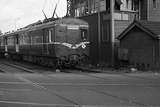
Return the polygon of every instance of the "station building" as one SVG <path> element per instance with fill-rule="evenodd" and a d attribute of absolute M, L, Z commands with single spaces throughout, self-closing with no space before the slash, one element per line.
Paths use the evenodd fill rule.
<path fill-rule="evenodd" d="M 111 65 L 113 61 L 112 62 L 112 59 L 114 55 L 114 60 L 116 60 L 118 56 L 117 54 L 119 45 L 119 40 L 116 39 L 134 20 L 156 21 L 160 21 L 160 9 L 159 4 L 160 6 L 160 0 L 110 0 L 68 0 L 68 15 L 82 19 L 86 20 L 89 23 L 90 27 L 89 32 L 91 45 L 90 52 L 90 56 L 93 64 L 104 64 Z M 114 11 L 113 15 L 114 23 L 114 30 L 111 30 L 111 2 L 115 3 L 114 4 Z M 114 43 L 114 54 L 113 51 L 113 45 L 112 36 L 114 36 L 115 40 Z"/>
<path fill-rule="evenodd" d="M 160 30 L 160 22 L 146 21 L 135 21 L 129 25 L 129 26 L 116 38 L 120 40 L 119 51 L 119 60 L 121 64 L 127 62 L 128 64 L 133 66 L 137 68 L 144 69 L 159 69 L 160 67 Z"/>

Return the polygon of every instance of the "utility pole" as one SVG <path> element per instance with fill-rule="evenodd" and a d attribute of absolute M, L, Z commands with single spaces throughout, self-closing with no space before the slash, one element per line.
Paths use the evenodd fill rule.
<path fill-rule="evenodd" d="M 111 58 L 112 63 L 111 61 L 113 67 L 115 63 L 115 28 L 114 21 L 115 23 L 114 18 L 114 12 L 115 0 L 110 0 L 110 22 L 111 28 L 110 26 L 111 30 L 110 33 L 111 31 L 111 42 L 112 54 L 111 52 L 112 56 L 112 60 Z"/>
<path fill-rule="evenodd" d="M 98 54 L 99 58 L 98 57 L 99 60 L 99 64 L 101 61 L 101 22 L 100 9 L 100 0 L 98 0 L 98 52 L 99 50 Z"/>

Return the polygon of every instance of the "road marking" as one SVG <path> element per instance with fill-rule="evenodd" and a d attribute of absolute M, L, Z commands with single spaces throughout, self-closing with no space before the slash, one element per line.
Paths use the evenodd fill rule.
<path fill-rule="evenodd" d="M 94 85 L 132 85 L 127 83 L 108 83 L 108 84 L 105 83 L 73 83 L 71 82 L 71 83 L 69 83 L 67 82 L 67 83 L 36 83 L 41 85 L 62 85 L 63 86 L 63 85 L 86 85 L 86 86 L 94 86 Z M 30 81 L 27 81 L 27 82 L 0 82 L 0 84 L 18 84 L 21 85 L 22 84 L 23 85 L 24 84 L 25 85 L 25 84 L 30 84 Z M 142 85 L 144 85 L 143 83 Z M 22 80 L 22 79 L 21 79 Z M 26 81 L 26 80 L 25 81 Z"/>
<path fill-rule="evenodd" d="M 29 83 L 23 82 L 0 82 L 0 84 L 24 84 L 24 85 Z"/>
<path fill-rule="evenodd" d="M 41 85 L 45 85 L 49 86 L 47 85 L 52 86 L 158 86 L 159 88 L 160 85 L 158 84 L 149 84 L 151 83 L 143 84 L 139 84 L 141 83 L 135 84 L 131 83 L 127 83 L 123 82 L 125 83 L 121 82 L 123 83 L 35 83 L 39 85 L 37 86 Z M 26 82 L 0 82 L 0 84 L 16 85 L 27 85 L 28 83 L 28 85 L 32 83 Z"/>
<path fill-rule="evenodd" d="M 13 64 L 5 63 L 5 64 L 9 66 L 14 67 L 17 69 L 18 68 L 19 69 L 27 72 L 34 73 L 34 71 L 27 68 L 24 68 L 24 67 Z"/>
<path fill-rule="evenodd" d="M 128 85 L 130 84 L 123 83 L 117 84 L 119 83 L 112 83 L 114 84 L 110 83 L 109 84 L 103 83 L 40 83 L 40 85 L 49 85 L 62 86 L 67 86 L 65 85 L 70 86 L 82 86 L 80 85 L 85 86 L 102 86 L 100 85 L 105 86 L 107 86 L 110 85 L 108 86 L 113 85 Z"/>
<path fill-rule="evenodd" d="M 0 88 L 0 92 L 3 91 L 34 91 L 31 89 L 12 89 L 4 88 Z"/>
<path fill-rule="evenodd" d="M 77 102 L 70 100 L 70 99 L 56 93 L 55 91 L 47 89 L 47 88 L 39 84 L 40 83 L 32 82 L 32 81 L 21 76 L 17 74 L 16 76 L 18 76 L 16 77 L 23 81 L 31 85 L 36 87 L 37 88 L 44 90 L 50 93 L 51 95 L 51 93 L 60 98 L 63 100 L 78 106 L 79 107 L 80 106 Z"/>
<path fill-rule="evenodd" d="M 135 101 L 132 99 L 125 98 L 117 95 L 115 93 L 115 95 L 109 92 L 104 91 L 106 92 L 94 89 L 88 89 L 86 90 L 90 91 L 102 94 L 108 96 L 110 96 L 116 99 L 118 99 L 122 101 L 128 102 L 132 104 L 137 104 L 139 106 L 144 106 L 142 107 L 146 106 L 150 106 L 151 105 L 147 105 L 140 102 Z"/>
<path fill-rule="evenodd" d="M 37 103 L 25 102 L 11 101 L 0 101 L 0 103 L 13 104 L 25 105 L 29 105 L 42 106 L 50 106 L 54 107 L 52 106 L 59 107 L 79 107 L 81 106 L 75 105 L 68 105 L 64 104 L 66 105 L 60 104 L 47 104 Z"/>

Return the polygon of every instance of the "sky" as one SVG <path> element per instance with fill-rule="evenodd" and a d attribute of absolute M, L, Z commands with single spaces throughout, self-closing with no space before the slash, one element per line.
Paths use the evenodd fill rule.
<path fill-rule="evenodd" d="M 6 32 L 18 29 L 23 27 L 27 25 L 37 21 L 39 20 L 43 20 L 45 18 L 42 12 L 43 9 L 46 14 L 46 15 L 48 18 L 52 16 L 56 3 L 59 1 L 56 11 L 59 17 L 63 17 L 66 13 L 66 8 L 67 8 L 66 4 L 66 0 L 31 0 L 0 0 L 0 8 L 1 6 L 0 13 L 0 29 L 3 33 Z"/>

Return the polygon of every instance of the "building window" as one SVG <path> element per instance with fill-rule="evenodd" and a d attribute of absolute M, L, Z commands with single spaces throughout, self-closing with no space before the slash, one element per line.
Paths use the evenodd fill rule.
<path fill-rule="evenodd" d="M 153 8 L 157 8 L 157 0 L 153 0 Z"/>
<path fill-rule="evenodd" d="M 115 10 L 120 10 L 120 9 L 122 2 L 121 0 L 115 0 Z"/>
<path fill-rule="evenodd" d="M 129 20 L 129 15 L 124 13 L 114 13 L 114 19 L 117 20 Z"/>
<path fill-rule="evenodd" d="M 115 4 L 115 8 L 116 10 L 127 11 L 138 11 L 139 9 L 139 0 L 116 0 Z"/>
<path fill-rule="evenodd" d="M 76 4 L 75 13 L 76 18 L 77 17 L 87 15 L 85 14 L 89 14 L 89 9 L 88 4 L 89 6 L 88 1 L 84 1 L 82 2 L 78 2 L 78 4 Z"/>
<path fill-rule="evenodd" d="M 77 17 L 84 16 L 90 14 L 97 13 L 99 11 L 106 11 L 106 0 L 84 0 L 82 1 L 76 2 L 75 7 L 75 16 Z"/>

